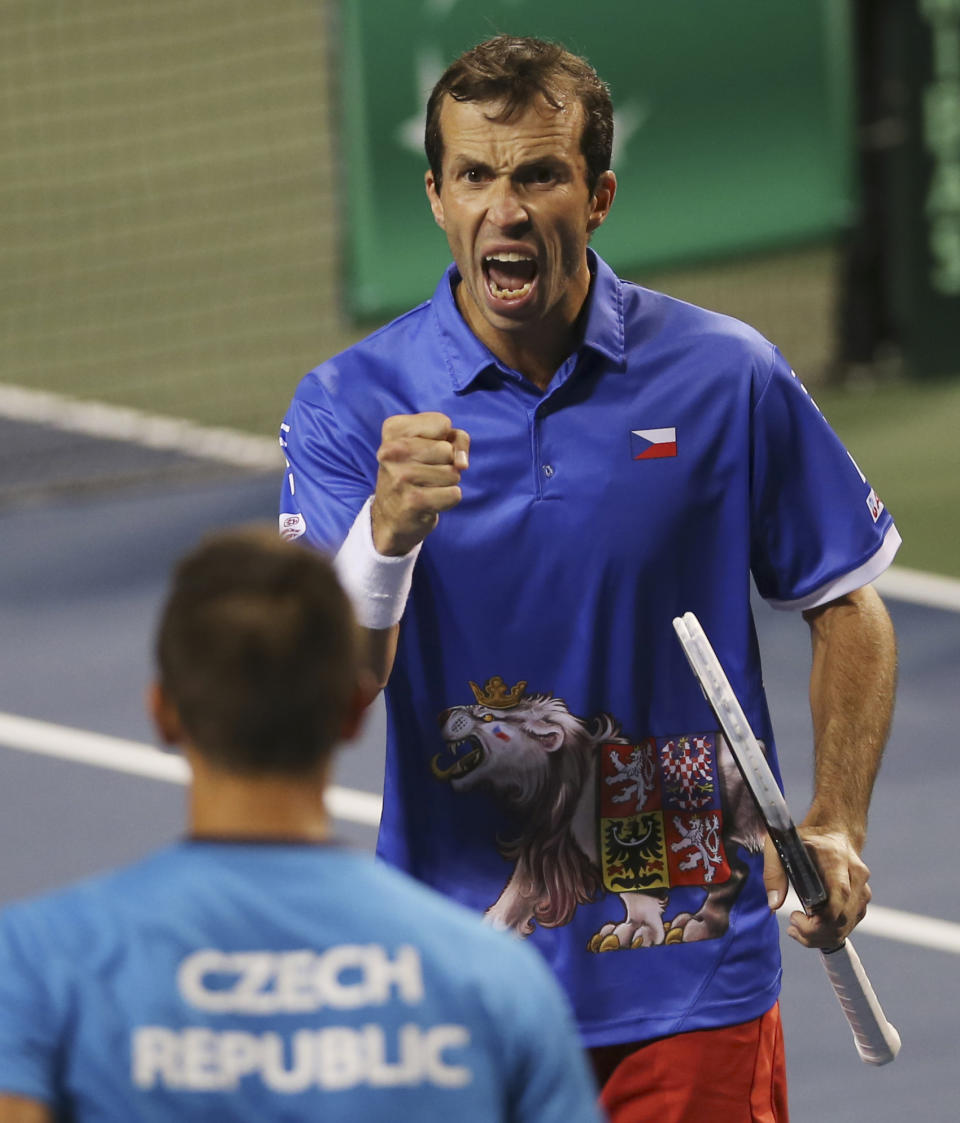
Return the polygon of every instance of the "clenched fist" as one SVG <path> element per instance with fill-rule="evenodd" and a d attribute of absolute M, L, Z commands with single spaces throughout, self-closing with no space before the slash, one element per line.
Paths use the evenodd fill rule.
<path fill-rule="evenodd" d="M 373 540 L 378 552 L 389 557 L 406 553 L 424 539 L 437 524 L 440 512 L 456 506 L 461 500 L 460 473 L 467 468 L 470 439 L 465 431 L 453 428 L 450 418 L 438 411 L 408 415 L 394 415 L 383 422 L 381 442 L 377 455 L 379 470 L 371 512 Z"/>

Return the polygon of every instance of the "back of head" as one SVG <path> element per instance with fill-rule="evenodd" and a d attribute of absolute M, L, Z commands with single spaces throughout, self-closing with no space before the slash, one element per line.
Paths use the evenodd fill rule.
<path fill-rule="evenodd" d="M 442 182 L 443 141 L 440 125 L 440 113 L 444 98 L 449 95 L 455 100 L 488 103 L 498 106 L 494 120 L 508 122 L 540 99 L 557 110 L 572 98 L 583 106 L 584 118 L 581 148 L 587 163 L 588 185 L 592 191 L 600 175 L 610 167 L 613 137 L 613 112 L 609 89 L 586 60 L 566 50 L 562 45 L 535 38 L 500 35 L 472 48 L 451 64 L 435 85 L 428 101 L 425 136 L 426 153 L 438 190 Z"/>
<path fill-rule="evenodd" d="M 175 706 L 184 732 L 200 755 L 219 767 L 239 773 L 304 774 L 314 769 L 338 740 L 343 719 L 358 680 L 359 637 L 350 606 L 328 561 L 305 545 L 282 541 L 273 530 L 258 529 L 224 532 L 208 538 L 182 560 L 175 571 L 158 630 L 156 652 L 161 685 L 168 700 Z"/>

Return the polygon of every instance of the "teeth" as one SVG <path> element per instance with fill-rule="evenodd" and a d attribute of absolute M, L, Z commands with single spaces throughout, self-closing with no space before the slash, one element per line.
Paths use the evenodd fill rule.
<path fill-rule="evenodd" d="M 525 295 L 531 290 L 531 282 L 526 282 L 520 289 L 501 289 L 490 279 L 489 287 L 492 294 L 499 299 L 517 299 Z"/>
<path fill-rule="evenodd" d="M 512 263 L 529 261 L 534 260 L 529 256 L 514 252 L 506 252 L 488 255 L 486 260 L 491 261 L 512 262 Z"/>

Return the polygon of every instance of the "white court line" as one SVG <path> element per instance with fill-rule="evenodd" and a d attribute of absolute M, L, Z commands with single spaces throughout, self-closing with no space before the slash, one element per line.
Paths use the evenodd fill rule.
<path fill-rule="evenodd" d="M 873 582 L 877 590 L 882 596 L 941 609 L 960 612 L 960 580 L 899 566 L 892 566 Z"/>
<path fill-rule="evenodd" d="M 278 441 L 228 428 L 205 427 L 185 420 L 8 384 L 0 384 L 0 416 L 108 439 L 116 439 L 246 468 L 281 470 L 283 461 Z M 894 599 L 960 612 L 960 580 L 911 569 L 893 566 L 874 582 L 879 592 Z"/>
<path fill-rule="evenodd" d="M 960 924 L 920 914 L 870 904 L 865 917 L 857 926 L 852 939 L 862 933 L 954 954 L 960 954 Z M 790 889 L 784 904 L 779 911 L 777 918 L 784 922 L 788 921 L 791 912 L 803 910 L 797 895 Z"/>
<path fill-rule="evenodd" d="M 182 419 L 49 393 L 8 384 L 0 386 L 0 417 L 35 423 L 106 439 L 120 440 L 246 468 L 282 470 L 283 460 L 278 441 L 227 428 L 206 427 Z"/>
<path fill-rule="evenodd" d="M 186 761 L 178 755 L 161 751 L 149 745 L 0 712 L 0 747 L 38 754 L 170 783 L 186 784 L 191 776 Z M 372 793 L 333 785 L 326 790 L 326 807 L 333 818 L 375 827 L 379 825 L 382 802 L 380 797 Z"/>
<path fill-rule="evenodd" d="M 38 754 L 172 783 L 185 784 L 189 778 L 189 769 L 183 758 L 140 743 L 0 712 L 0 747 Z M 858 927 L 858 932 L 960 955 L 960 924 L 909 912 L 871 905 L 865 918 Z M 378 826 L 382 803 L 380 797 L 368 792 L 334 786 L 327 789 L 327 806 L 333 818 L 374 826 Z M 785 919 L 801 906 L 792 891 L 780 912 L 780 919 Z"/>

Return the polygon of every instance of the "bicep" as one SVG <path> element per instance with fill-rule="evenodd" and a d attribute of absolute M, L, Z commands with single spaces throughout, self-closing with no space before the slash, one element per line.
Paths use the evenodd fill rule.
<path fill-rule="evenodd" d="M 852 458 L 782 357 L 777 354 L 752 410 L 751 437 L 751 565 L 760 594 L 777 608 L 803 609 L 838 597 L 875 579 L 891 561 L 900 540 L 890 516 Z"/>
<path fill-rule="evenodd" d="M 304 537 L 315 546 L 335 553 L 346 536 L 362 505 L 375 490 L 377 466 L 375 447 L 370 448 L 356 438 L 348 439 L 341 431 L 332 413 L 318 404 L 294 399 L 283 423 L 282 442 L 286 461 L 280 499 L 281 531 L 287 537 Z"/>
<path fill-rule="evenodd" d="M 843 647 L 843 655 L 860 659 L 871 658 L 886 661 L 895 658 L 895 638 L 892 622 L 883 601 L 872 585 L 865 585 L 817 607 L 804 611 L 803 615 L 810 628 L 814 657 L 827 654 L 830 647 Z"/>
<path fill-rule="evenodd" d="M 818 757 L 829 746 L 828 729 L 841 748 L 847 740 L 872 750 L 866 758 L 877 760 L 888 735 L 896 686 L 896 641 L 892 622 L 880 597 L 871 586 L 865 586 L 804 614 L 811 631 L 812 653 L 810 699 Z"/>

